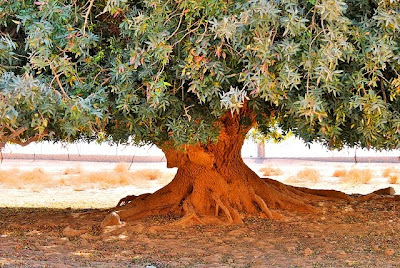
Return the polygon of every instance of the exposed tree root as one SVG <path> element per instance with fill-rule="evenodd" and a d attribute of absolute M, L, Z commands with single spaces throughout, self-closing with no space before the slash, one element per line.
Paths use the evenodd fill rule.
<path fill-rule="evenodd" d="M 196 184 L 201 176 L 194 180 L 189 180 L 187 176 L 183 176 L 185 172 L 179 172 L 170 184 L 153 194 L 146 194 L 138 196 L 127 196 L 119 201 L 115 212 L 109 215 L 102 224 L 103 228 L 108 225 L 119 224 L 124 221 L 130 221 L 148 216 L 172 214 L 178 215 L 182 218 L 173 224 L 183 226 L 203 224 L 242 224 L 245 217 L 260 217 L 272 219 L 281 219 L 286 217 L 281 213 L 285 211 L 315 213 L 322 212 L 309 203 L 318 200 L 342 200 L 348 202 L 364 202 L 387 196 L 394 195 L 393 190 L 388 188 L 382 189 L 369 194 L 353 198 L 342 192 L 331 190 L 316 190 L 289 186 L 270 179 L 258 179 L 254 177 L 244 180 L 248 187 L 243 189 L 237 183 L 229 182 L 233 187 L 227 187 L 226 191 L 211 186 L 199 189 Z M 215 184 L 220 185 L 225 183 L 221 182 Z M 201 202 L 199 203 L 199 194 Z"/>
<path fill-rule="evenodd" d="M 147 193 L 139 196 L 132 195 L 129 195 L 121 199 L 118 203 L 116 207 L 121 207 L 126 205 L 137 199 L 138 199 L 138 198 L 143 200 L 145 198 L 151 194 Z"/>
<path fill-rule="evenodd" d="M 306 193 L 317 196 L 329 198 L 327 199 L 342 199 L 352 203 L 353 199 L 351 196 L 350 196 L 342 192 L 334 190 L 327 190 L 313 189 L 298 187 L 294 187 L 297 189 L 305 193 Z"/>
<path fill-rule="evenodd" d="M 201 219 L 197 214 L 195 210 L 192 205 L 187 202 L 186 202 L 182 205 L 185 214 L 180 220 L 175 223 L 175 225 L 184 226 L 196 225 L 201 224 L 207 224 L 206 219 Z"/>
<path fill-rule="evenodd" d="M 374 194 L 379 195 L 395 195 L 395 191 L 393 187 L 389 187 L 381 189 L 380 189 L 373 192 Z"/>
<path fill-rule="evenodd" d="M 359 202 L 366 202 L 372 200 L 386 198 L 391 198 L 395 199 L 395 191 L 393 187 L 388 187 L 386 188 L 380 189 L 373 192 L 369 194 L 363 195 L 358 197 L 357 200 Z"/>
<path fill-rule="evenodd" d="M 187 172 L 179 172 L 171 183 L 153 194 L 147 194 L 139 196 L 127 196 L 119 201 L 115 213 L 117 213 L 121 221 L 130 221 L 144 217 L 154 215 L 174 214 L 183 217 L 174 224 L 181 226 L 204 224 L 242 224 L 245 217 L 260 217 L 272 219 L 281 219 L 286 217 L 281 213 L 285 211 L 304 212 L 309 213 L 318 212 L 317 208 L 311 205 L 310 201 L 342 198 L 347 201 L 352 200 L 346 195 L 336 191 L 317 191 L 315 195 L 313 190 L 292 187 L 272 180 L 262 180 L 255 176 L 234 182 L 226 183 L 226 179 L 220 176 L 221 181 L 217 181 L 205 187 L 198 181 L 209 180 L 197 172 L 196 179 L 189 178 Z"/>

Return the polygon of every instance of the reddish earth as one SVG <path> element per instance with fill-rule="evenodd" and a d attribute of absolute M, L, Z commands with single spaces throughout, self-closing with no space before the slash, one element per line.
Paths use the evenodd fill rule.
<path fill-rule="evenodd" d="M 240 225 L 221 226 L 205 225 L 184 228 L 174 225 L 177 219 L 169 216 L 151 217 L 132 222 L 121 228 L 105 233 L 100 230 L 100 223 L 111 210 L 105 209 L 117 204 L 118 200 L 128 194 L 138 194 L 155 191 L 169 182 L 173 176 L 162 164 L 134 163 L 130 171 L 126 166 L 113 163 L 90 163 L 13 161 L 9 160 L 2 163 L 0 173 L 3 183 L 0 187 L 0 267 L 222 267 L 400 267 L 400 204 L 399 195 L 361 202 L 357 200 L 350 204 L 345 201 L 315 201 L 314 205 L 320 212 L 309 214 L 282 211 L 285 220 L 275 220 L 248 218 Z M 373 178 L 367 183 L 348 183 L 332 175 L 334 171 L 350 170 L 354 167 L 352 163 L 277 161 L 268 160 L 258 164 L 250 163 L 253 170 L 257 171 L 264 167 L 281 169 L 279 174 L 268 175 L 285 183 L 291 181 L 296 186 L 341 190 L 347 193 L 368 193 L 380 188 L 393 187 L 399 194 L 400 184 L 389 183 L 384 174 L 387 170 L 393 171 L 398 165 L 382 163 L 373 164 L 369 163 L 357 164 L 355 168 L 370 169 Z M 320 171 L 320 177 L 317 182 L 294 176 L 305 168 Z M 41 168 L 46 172 L 39 172 L 36 168 Z"/>
<path fill-rule="evenodd" d="M 182 228 L 173 225 L 174 219 L 167 216 L 146 218 L 105 234 L 100 231 L 99 224 L 108 212 L 107 210 L 26 208 L 0 208 L 0 267 L 188 267 L 400 267 L 400 200 L 390 197 L 380 199 L 349 204 L 344 201 L 325 201 L 314 204 L 320 208 L 321 213 L 307 214 L 288 214 L 285 221 L 261 219 L 246 219 L 243 225 L 220 226 L 198 226 Z"/>

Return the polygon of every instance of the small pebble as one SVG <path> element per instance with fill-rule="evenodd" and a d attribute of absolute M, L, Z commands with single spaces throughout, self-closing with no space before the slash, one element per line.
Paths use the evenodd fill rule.
<path fill-rule="evenodd" d="M 306 248 L 304 251 L 304 255 L 307 256 L 309 256 L 313 254 L 313 252 L 310 248 Z"/>
<path fill-rule="evenodd" d="M 385 251 L 385 255 L 389 256 L 393 256 L 395 252 L 393 249 L 386 249 Z"/>

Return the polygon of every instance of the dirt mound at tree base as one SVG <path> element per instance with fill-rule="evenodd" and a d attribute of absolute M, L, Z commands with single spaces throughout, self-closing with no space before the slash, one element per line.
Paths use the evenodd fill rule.
<path fill-rule="evenodd" d="M 251 218 L 246 219 L 242 225 L 220 226 L 205 225 L 182 228 L 171 225 L 178 219 L 168 216 L 152 217 L 133 222 L 117 231 L 104 234 L 100 231 L 99 224 L 109 211 L 95 210 L 0 208 L 0 265 L 35 267 L 49 265 L 95 266 L 108 267 L 143 267 L 147 265 L 153 265 L 157 267 L 267 267 L 312 266 L 323 265 L 335 267 L 354 266 L 394 267 L 400 263 L 400 233 L 399 202 L 393 199 L 384 198 L 351 204 L 341 201 L 324 201 L 314 205 L 321 207 L 323 212 L 319 214 L 289 214 L 285 222 Z M 64 237 L 66 227 L 76 230 L 87 230 L 80 236 Z"/>

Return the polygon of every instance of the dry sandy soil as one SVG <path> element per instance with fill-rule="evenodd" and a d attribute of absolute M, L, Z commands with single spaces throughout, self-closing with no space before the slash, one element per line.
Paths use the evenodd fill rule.
<path fill-rule="evenodd" d="M 287 160 L 249 161 L 249 166 L 262 176 L 261 168 L 265 168 L 266 176 L 297 186 L 339 190 L 354 195 L 354 201 L 350 203 L 340 200 L 314 202 L 320 213 L 306 214 L 285 213 L 285 220 L 278 221 L 248 218 L 243 225 L 225 226 L 198 226 L 182 228 L 172 224 L 177 220 L 171 216 L 147 218 L 130 224 L 120 229 L 102 232 L 99 226 L 101 221 L 119 199 L 127 195 L 155 191 L 171 180 L 175 170 L 167 170 L 164 163 L 135 163 L 130 167 L 126 164 L 104 163 L 75 163 L 71 162 L 6 160 L 0 166 L 0 267 L 400 267 L 400 201 L 398 196 L 382 196 L 377 199 L 364 201 L 356 196 L 390 186 L 400 193 L 399 172 L 395 163 L 360 163 L 356 165 L 344 163 Z"/>

